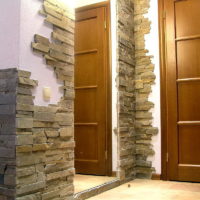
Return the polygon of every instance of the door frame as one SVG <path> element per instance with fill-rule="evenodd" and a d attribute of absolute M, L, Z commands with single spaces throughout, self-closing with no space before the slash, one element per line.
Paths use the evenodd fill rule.
<path fill-rule="evenodd" d="M 74 9 L 76 13 L 82 11 L 90 10 L 91 9 L 103 7 L 107 8 L 106 23 L 107 36 L 105 41 L 107 45 L 106 50 L 107 61 L 106 64 L 106 90 L 106 142 L 105 140 L 106 148 L 106 154 L 105 156 L 107 157 L 106 166 L 106 175 L 108 176 L 112 176 L 112 68 L 111 57 L 112 53 L 111 44 L 111 29 L 110 27 L 111 21 L 110 4 L 110 0 L 106 1 L 105 1 L 98 3 L 89 5 Z"/>
<path fill-rule="evenodd" d="M 161 112 L 161 179 L 164 180 L 169 180 L 169 176 L 168 169 L 169 171 L 168 160 L 168 135 L 167 126 L 168 122 L 167 121 L 167 100 L 166 75 L 167 77 L 166 70 L 166 18 L 165 5 L 164 0 L 158 0 L 159 26 L 159 41 L 160 61 L 160 82 L 161 88 L 160 86 L 161 102 L 161 108 L 160 106 Z"/>

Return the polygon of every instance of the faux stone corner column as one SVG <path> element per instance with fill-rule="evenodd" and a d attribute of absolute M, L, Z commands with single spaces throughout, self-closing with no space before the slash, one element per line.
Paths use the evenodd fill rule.
<path fill-rule="evenodd" d="M 149 101 L 149 97 L 152 91 L 152 86 L 155 82 L 156 77 L 154 71 L 155 67 L 151 60 L 153 56 L 148 55 L 148 51 L 145 46 L 145 35 L 150 33 L 151 27 L 151 23 L 148 18 L 143 15 L 147 13 L 150 7 L 150 0 L 133 0 L 134 6 L 134 25 L 135 47 L 135 95 L 136 99 L 135 108 L 135 120 L 136 142 L 136 169 L 137 177 L 142 178 L 151 178 L 152 172 L 155 170 L 152 166 L 152 162 L 148 161 L 148 157 L 154 155 L 154 151 L 152 147 L 152 137 L 158 133 L 158 129 L 152 125 L 152 120 L 153 118 L 151 109 L 155 106 L 153 103 Z"/>
<path fill-rule="evenodd" d="M 15 178 L 16 172 L 16 151 L 15 147 L 16 141 L 16 129 L 15 125 L 16 119 L 16 99 L 17 77 L 17 69 L 10 69 L 6 70 L 0 70 L 0 200 L 10 200 L 15 198 L 16 190 L 16 176 Z"/>
<path fill-rule="evenodd" d="M 117 0 L 118 28 L 117 32 L 118 38 L 118 65 L 117 70 L 118 76 L 117 80 L 118 90 L 118 123 L 119 159 L 119 166 L 120 178 L 123 180 L 129 180 L 135 178 L 135 168 L 136 164 L 135 149 L 135 126 L 134 128 L 135 110 L 134 106 L 135 100 L 134 76 L 135 64 L 135 60 L 134 56 L 135 52 L 134 41 L 134 3 L 130 0 Z"/>
<path fill-rule="evenodd" d="M 152 142 L 152 138 L 158 131 L 158 129 L 152 126 L 152 114 L 151 110 L 155 105 L 149 101 L 149 96 L 152 91 L 152 86 L 155 81 L 154 66 L 151 60 L 152 56 L 147 55 L 148 51 L 145 47 L 145 34 L 149 34 L 151 27 L 151 22 L 143 15 L 147 13 L 150 6 L 150 0 L 118 0 L 117 4 L 118 30 L 117 28 L 118 42 L 118 66 L 117 70 L 118 76 L 117 82 L 118 90 L 118 121 L 119 161 L 119 170 L 121 179 L 125 179 L 137 177 L 143 177 L 147 178 L 151 177 L 152 172 L 155 168 L 152 168 L 152 162 L 148 161 L 148 156 L 153 155 L 154 153 L 151 142 Z"/>

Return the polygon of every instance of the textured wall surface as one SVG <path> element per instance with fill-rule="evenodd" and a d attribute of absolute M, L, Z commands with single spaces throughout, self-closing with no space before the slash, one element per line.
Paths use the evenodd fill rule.
<path fill-rule="evenodd" d="M 134 27 L 135 49 L 135 96 L 136 98 L 135 111 L 136 116 L 135 117 L 136 142 L 136 171 L 138 177 L 150 177 L 153 170 L 152 163 L 148 160 L 148 156 L 154 154 L 151 143 L 153 135 L 157 134 L 158 130 L 152 126 L 152 114 L 151 109 L 155 105 L 149 101 L 149 96 L 152 91 L 152 86 L 154 83 L 156 77 L 154 73 L 154 66 L 151 60 L 152 56 L 147 55 L 148 51 L 145 48 L 145 35 L 149 34 L 151 27 L 151 23 L 148 18 L 145 18 L 144 15 L 148 12 L 150 0 L 133 0 L 134 4 Z"/>
<path fill-rule="evenodd" d="M 154 66 L 151 60 L 152 56 L 147 55 L 148 51 L 145 47 L 145 35 L 150 33 L 151 23 L 144 15 L 148 12 L 150 0 L 131 0 L 127 1 L 121 0 L 117 0 L 118 6 L 117 12 L 118 18 L 118 99 L 118 130 L 119 152 L 119 168 L 121 177 L 134 177 L 135 175 L 138 177 L 151 177 L 151 175 L 154 170 L 152 167 L 152 162 L 148 161 L 148 157 L 154 154 L 152 147 L 152 138 L 158 131 L 158 129 L 152 126 L 152 119 L 153 119 L 151 110 L 155 105 L 149 101 L 149 97 L 152 91 L 152 86 L 154 83 L 156 77 L 154 73 Z"/>
<path fill-rule="evenodd" d="M 74 94 L 74 14 L 72 10 L 55 0 L 45 0 L 43 3 L 43 8 L 40 12 L 45 17 L 45 23 L 51 24 L 53 28 L 51 38 L 47 38 L 41 35 L 35 34 L 32 46 L 34 52 L 39 54 L 49 67 L 52 67 L 58 80 L 62 82 L 61 90 L 63 95 L 58 104 L 46 106 L 47 107 L 34 105 L 34 97 L 32 93 L 32 89 L 38 86 L 38 82 L 31 79 L 31 72 L 14 69 L 0 70 L 0 106 L 1 110 L 0 121 L 0 199 L 5 200 L 17 199 L 18 200 L 40 200 L 57 199 L 55 200 L 73 199 L 74 155 L 74 110 L 73 106 Z M 147 55 L 148 51 L 145 48 L 145 34 L 148 34 L 150 30 L 150 21 L 143 16 L 149 10 L 149 0 L 117 0 L 117 16 L 118 20 L 117 37 L 118 44 L 117 49 L 117 83 L 118 95 L 117 110 L 118 125 L 116 132 L 118 139 L 118 159 L 119 175 L 122 181 L 132 179 L 136 176 L 141 177 L 150 177 L 153 170 L 152 163 L 148 160 L 148 156 L 154 154 L 151 144 L 152 136 L 157 133 L 157 128 L 152 127 L 152 117 L 151 108 L 155 105 L 148 99 L 155 80 L 154 67 L 151 61 L 152 57 Z"/>
<path fill-rule="evenodd" d="M 44 22 L 44 15 L 39 14 L 38 12 L 41 8 L 43 3 L 39 0 L 20 0 L 20 43 L 19 41 L 20 47 L 20 51 L 18 52 L 20 60 L 19 65 L 19 70 L 31 71 L 31 78 L 38 80 L 38 85 L 33 91 L 33 95 L 35 96 L 34 100 L 34 104 L 44 106 L 48 106 L 48 104 L 57 104 L 62 96 L 62 90 L 59 90 L 59 87 L 63 85 L 62 82 L 57 79 L 53 68 L 46 65 L 45 59 L 42 59 L 42 55 L 37 53 L 33 53 L 30 43 L 33 39 L 33 35 L 36 33 L 50 39 L 52 31 L 53 26 L 49 23 Z M 44 100 L 43 95 L 43 87 L 50 87 L 52 92 L 51 98 L 48 100 Z M 45 76 L 42 75 L 45 74 Z"/>
<path fill-rule="evenodd" d="M 0 121 L 0 192 L 0 200 L 9 200 L 13 199 L 22 200 L 33 199 L 37 200 L 46 199 L 73 199 L 73 194 L 74 190 L 73 186 L 74 166 L 74 153 L 73 124 L 73 103 L 67 105 L 63 100 L 57 105 L 51 105 L 47 107 L 38 106 L 34 106 L 33 101 L 34 97 L 31 91 L 33 87 L 37 86 L 37 81 L 30 79 L 31 73 L 15 69 L 0 70 L 0 106 L 1 110 Z"/>
<path fill-rule="evenodd" d="M 16 130 L 15 126 L 16 116 L 15 112 L 16 108 L 16 101 L 17 69 L 8 69 L 4 70 L 0 70 L 0 200 L 7 200 L 14 199 L 15 195 L 15 191 L 16 179 L 15 175 L 16 173 L 16 161 L 15 152 L 16 134 Z"/>
<path fill-rule="evenodd" d="M 118 138 L 119 146 L 118 144 L 120 178 L 122 179 L 133 178 L 135 175 L 135 167 L 136 163 L 135 152 L 135 130 L 134 126 L 135 112 L 134 101 L 135 103 L 134 75 L 135 68 L 134 47 L 134 20 L 133 22 L 134 14 L 134 6 L 132 1 L 128 0 L 126 1 L 122 0 L 118 0 L 117 4 L 118 26 L 117 32 L 118 38 L 118 64 L 117 68 L 118 74 L 117 80 L 118 90 L 118 126 L 117 130 Z"/>
<path fill-rule="evenodd" d="M 51 105 L 47 107 L 37 106 L 33 105 L 33 97 L 31 93 L 31 88 L 37 85 L 38 82 L 30 79 L 31 73 L 24 71 L 18 71 L 18 81 L 16 119 L 16 172 L 17 170 L 16 177 L 16 198 L 17 200 L 38 199 L 36 200 L 45 199 L 56 199 L 60 200 L 65 198 L 70 199 L 73 197 L 73 184 L 74 168 L 73 163 L 74 155 L 73 124 L 73 120 L 72 105 L 64 106 L 63 101 L 62 101 L 57 105 Z"/>
<path fill-rule="evenodd" d="M 5 112 L 1 112 L 0 121 L 1 124 L 0 129 L 0 158 L 1 162 L 0 167 L 0 194 L 1 200 L 9 200 L 13 199 L 22 200 L 34 199 L 32 200 L 53 199 L 61 200 L 66 199 L 73 199 L 74 188 L 73 185 L 73 179 L 75 171 L 74 166 L 74 129 L 73 125 L 74 121 L 74 110 L 73 106 L 74 92 L 74 30 L 74 10 L 67 7 L 59 1 L 53 0 L 46 0 L 43 4 L 43 10 L 39 11 L 45 16 L 45 23 L 49 23 L 53 25 L 51 38 L 46 38 L 40 35 L 35 34 L 34 41 L 32 45 L 34 52 L 43 55 L 45 61 L 54 71 L 57 77 L 63 84 L 60 89 L 64 94 L 57 105 L 50 105 L 46 107 L 34 105 L 34 97 L 31 90 L 38 85 L 39 82 L 31 79 L 31 72 L 14 69 L 7 70 L 0 72 L 1 90 L 0 105 Z M 7 114 L 12 111 L 12 116 Z"/>

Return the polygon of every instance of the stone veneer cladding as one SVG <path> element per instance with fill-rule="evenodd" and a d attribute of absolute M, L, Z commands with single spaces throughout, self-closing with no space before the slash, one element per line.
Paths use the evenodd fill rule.
<path fill-rule="evenodd" d="M 117 7 L 118 27 L 117 31 L 118 39 L 118 62 L 117 71 L 118 75 L 117 79 L 118 95 L 118 127 L 117 131 L 119 144 L 119 165 L 120 177 L 123 179 L 136 177 L 150 177 L 155 168 L 152 168 L 152 163 L 148 159 L 149 156 L 154 154 L 151 143 L 153 135 L 157 134 L 158 130 L 152 126 L 152 114 L 151 110 L 154 106 L 154 104 L 148 100 L 153 85 L 156 77 L 154 73 L 154 66 L 151 60 L 152 56 L 147 56 L 148 50 L 145 49 L 145 34 L 149 34 L 151 27 L 151 22 L 143 16 L 148 12 L 150 0 L 117 0 Z"/>
<path fill-rule="evenodd" d="M 117 71 L 118 75 L 117 79 L 118 95 L 118 126 L 117 130 L 119 146 L 119 151 L 118 149 L 119 157 L 119 171 L 121 179 L 130 179 L 135 177 L 135 167 L 136 163 L 135 150 L 135 129 L 134 125 L 135 113 L 135 104 L 134 106 L 135 98 L 134 80 L 135 66 L 135 59 L 134 55 L 135 51 L 134 42 L 134 20 L 133 22 L 134 14 L 134 6 L 132 0 L 117 0 L 117 7 L 118 27 L 117 31 L 118 41 L 118 62 Z"/>
<path fill-rule="evenodd" d="M 16 69 L 9 69 L 5 70 L 0 70 L 0 200 L 10 200 L 15 198 L 16 189 L 15 191 L 16 179 L 15 177 L 16 173 L 16 158 L 15 153 L 16 133 L 16 129 L 15 125 L 16 121 L 16 101 L 17 73 Z"/>
<path fill-rule="evenodd" d="M 64 7 L 58 0 L 45 0 L 43 4 L 43 9 L 39 12 L 46 17 L 45 22 L 53 24 L 52 41 L 40 35 L 36 34 L 32 43 L 32 47 L 35 52 L 42 54 L 48 65 L 54 68 L 58 79 L 64 82 L 61 88 L 63 91 L 63 96 L 57 105 L 50 105 L 46 107 L 34 105 L 32 93 L 32 89 L 37 86 L 37 81 L 30 79 L 32 73 L 15 69 L 0 70 L 0 105 L 1 109 L 0 122 L 0 181 L 0 199 L 3 200 L 45 200 L 52 199 L 56 200 L 73 199 L 74 188 L 73 183 L 73 179 L 75 171 L 74 166 L 74 149 L 75 145 L 74 138 L 74 104 L 74 24 L 74 10 Z"/>
<path fill-rule="evenodd" d="M 30 200 L 55 199 L 59 200 L 66 199 L 73 199 L 73 195 L 74 157 L 73 120 L 73 110 L 72 103 L 67 107 L 60 103 L 46 107 L 38 106 L 33 106 L 33 98 L 31 89 L 37 85 L 37 81 L 29 79 L 32 73 L 15 69 L 10 69 L 6 70 L 0 70 L 0 105 L 1 109 L 0 122 L 0 188 L 0 200 Z"/>
<path fill-rule="evenodd" d="M 46 17 L 45 22 L 53 24 L 52 40 L 36 34 L 32 43 L 32 47 L 35 52 L 42 54 L 48 65 L 54 68 L 58 79 L 64 82 L 61 88 L 64 92 L 63 96 L 57 105 L 49 105 L 48 107 L 34 106 L 31 89 L 37 86 L 37 81 L 30 79 L 31 73 L 15 69 L 0 70 L 0 146 L 0 200 L 7 200 L 15 199 L 20 200 L 43 200 L 54 199 L 56 200 L 73 199 L 74 155 L 74 131 L 73 124 L 74 112 L 73 108 L 74 90 L 74 15 L 73 11 L 63 7 L 58 0 L 44 0 L 43 7 L 40 13 Z M 118 26 L 118 64 L 117 69 L 118 75 L 117 79 L 118 95 L 118 125 L 117 129 L 118 141 L 118 151 L 119 175 L 122 181 L 132 179 L 136 176 L 141 177 L 149 177 L 153 171 L 151 162 L 147 161 L 148 156 L 154 153 L 151 146 L 151 137 L 157 133 L 157 128 L 152 127 L 152 114 L 150 110 L 155 105 L 147 100 L 151 91 L 151 87 L 155 79 L 154 70 L 154 66 L 151 62 L 151 56 L 147 55 L 148 51 L 145 48 L 145 34 L 148 34 L 150 30 L 150 23 L 148 19 L 144 18 L 144 14 L 147 13 L 149 6 L 149 0 L 117 0 Z"/>
<path fill-rule="evenodd" d="M 47 199 L 55 199 L 59 200 L 68 199 L 73 199 L 73 193 L 74 189 L 73 187 L 74 165 L 73 161 L 74 157 L 74 145 L 75 147 L 73 136 L 73 114 L 72 101 L 67 107 L 62 105 L 64 103 L 58 103 L 58 105 L 50 105 L 47 107 L 33 105 L 33 97 L 31 93 L 31 87 L 36 86 L 36 81 L 30 79 L 30 73 L 28 72 L 18 73 L 19 81 L 20 90 L 17 90 L 16 128 L 17 132 L 16 145 L 16 179 L 17 183 L 16 188 L 16 199 L 19 200 L 35 199 L 40 200 Z"/>
<path fill-rule="evenodd" d="M 137 177 L 151 177 L 152 171 L 154 171 L 154 168 L 152 168 L 152 163 L 148 160 L 148 156 L 153 155 L 154 153 L 151 142 L 152 141 L 152 137 L 158 133 L 158 129 L 152 126 L 152 119 L 153 119 L 151 110 L 154 106 L 154 104 L 148 100 L 149 96 L 152 91 L 152 86 L 154 83 L 156 77 L 154 73 L 154 66 L 151 60 L 152 56 L 147 55 L 148 51 L 145 47 L 145 34 L 150 33 L 151 23 L 148 18 L 144 18 L 144 14 L 148 13 L 148 10 L 150 6 L 150 0 L 133 0 L 134 6 L 134 33 L 135 55 L 135 115 L 135 125 L 134 123 L 136 134 L 136 169 Z"/>

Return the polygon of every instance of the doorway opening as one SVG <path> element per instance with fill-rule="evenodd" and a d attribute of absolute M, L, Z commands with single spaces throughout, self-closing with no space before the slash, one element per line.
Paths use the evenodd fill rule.
<path fill-rule="evenodd" d="M 97 186 L 102 185 L 108 182 L 113 182 L 116 178 L 116 174 L 113 173 L 112 166 L 112 86 L 111 59 L 110 46 L 111 48 L 110 35 L 110 1 L 105 1 L 100 3 L 80 7 L 76 9 L 75 38 L 75 95 L 76 95 L 74 108 L 75 114 L 75 121 L 74 125 L 75 129 L 75 140 L 76 144 L 75 153 L 75 167 L 76 171 L 75 180 L 75 193 L 79 193 Z"/>

